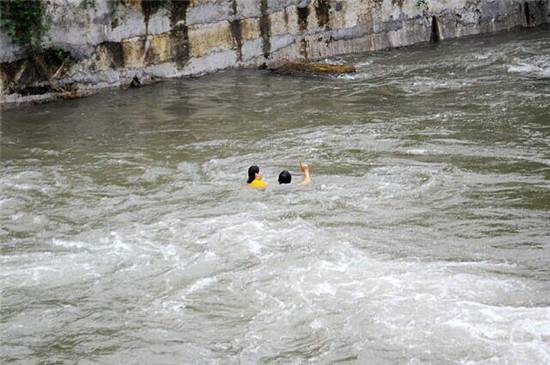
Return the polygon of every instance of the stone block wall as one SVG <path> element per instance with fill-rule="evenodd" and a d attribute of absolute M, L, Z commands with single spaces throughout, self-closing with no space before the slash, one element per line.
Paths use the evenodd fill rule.
<path fill-rule="evenodd" d="M 549 21 L 550 0 L 263 0 L 45 0 L 51 26 L 43 41 L 41 54 L 31 57 L 25 49 L 14 44 L 5 32 L 0 31 L 0 103 L 4 105 L 28 101 L 38 101 L 61 97 L 78 97 L 106 87 L 126 85 L 135 77 L 145 82 L 159 79 L 201 74 L 231 67 L 256 67 L 286 60 L 312 60 L 354 52 L 372 51 L 507 29 L 540 25 Z"/>

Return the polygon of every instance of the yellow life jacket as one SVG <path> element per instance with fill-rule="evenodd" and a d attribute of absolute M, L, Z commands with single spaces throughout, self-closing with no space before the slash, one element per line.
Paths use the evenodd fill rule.
<path fill-rule="evenodd" d="M 268 185 L 267 183 L 262 180 L 256 179 L 247 185 L 253 188 L 260 189 L 265 189 Z"/>

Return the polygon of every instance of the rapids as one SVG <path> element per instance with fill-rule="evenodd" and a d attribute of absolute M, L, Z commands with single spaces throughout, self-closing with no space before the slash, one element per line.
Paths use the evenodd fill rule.
<path fill-rule="evenodd" d="M 0 199 L 0 363 L 12 364 L 296 364 L 303 363 L 412 364 L 550 364 L 550 39 L 548 27 L 344 57 L 358 67 L 358 73 L 333 79 L 280 77 L 263 71 L 241 70 L 165 82 L 134 90 L 105 92 L 88 98 L 28 107 L 2 112 Z M 299 182 L 298 161 L 311 163 L 313 184 L 303 189 L 277 186 L 277 173 L 288 168 Z M 260 164 L 271 187 L 264 192 L 245 189 L 246 170 L 250 164 Z"/>

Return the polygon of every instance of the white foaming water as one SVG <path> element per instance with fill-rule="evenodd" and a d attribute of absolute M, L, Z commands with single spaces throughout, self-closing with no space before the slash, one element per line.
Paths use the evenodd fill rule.
<path fill-rule="evenodd" d="M 507 66 L 507 71 L 510 73 L 514 73 L 540 78 L 550 78 L 550 57 L 535 57 L 528 60 L 517 60 L 512 64 Z"/>
<path fill-rule="evenodd" d="M 91 245 L 85 242 L 77 241 L 69 241 L 58 239 L 53 239 L 52 242 L 53 245 L 62 247 L 67 248 L 89 248 L 92 246 Z"/>
<path fill-rule="evenodd" d="M 343 75 L 338 75 L 337 78 L 343 80 L 355 80 L 361 77 L 366 77 L 366 74 L 341 74 Z"/>
<path fill-rule="evenodd" d="M 368 66 L 372 64 L 374 62 L 370 60 L 369 61 L 361 62 L 360 62 L 356 64 L 355 65 L 356 68 L 363 68 Z"/>
<path fill-rule="evenodd" d="M 189 176 L 196 177 L 198 174 L 199 169 L 197 165 L 192 163 L 186 162 L 182 162 L 177 165 L 177 169 L 183 173 L 184 174 Z"/>
<path fill-rule="evenodd" d="M 38 148 L 33 148 L 29 151 L 33 154 L 43 156 L 53 156 L 57 157 L 60 156 L 60 152 L 59 151 L 51 150 L 46 150 Z"/>
<path fill-rule="evenodd" d="M 407 154 L 416 155 L 425 155 L 429 153 L 428 150 L 424 149 L 409 149 L 405 151 Z"/>
<path fill-rule="evenodd" d="M 198 291 L 206 288 L 217 281 L 215 278 L 202 278 L 204 279 L 200 279 L 191 285 L 187 291 L 188 294 Z"/>

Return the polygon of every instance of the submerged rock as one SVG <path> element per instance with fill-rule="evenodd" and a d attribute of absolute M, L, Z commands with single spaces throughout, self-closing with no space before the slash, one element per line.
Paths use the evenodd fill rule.
<path fill-rule="evenodd" d="M 267 67 L 269 70 L 275 73 L 287 75 L 336 75 L 348 73 L 355 73 L 356 71 L 355 67 L 351 64 L 341 64 L 319 63 L 303 62 L 305 63 L 295 62 L 288 62 L 281 64 L 275 65 Z"/>
<path fill-rule="evenodd" d="M 140 88 L 141 86 L 141 82 L 137 76 L 134 76 L 130 84 L 129 83 L 129 88 Z"/>

